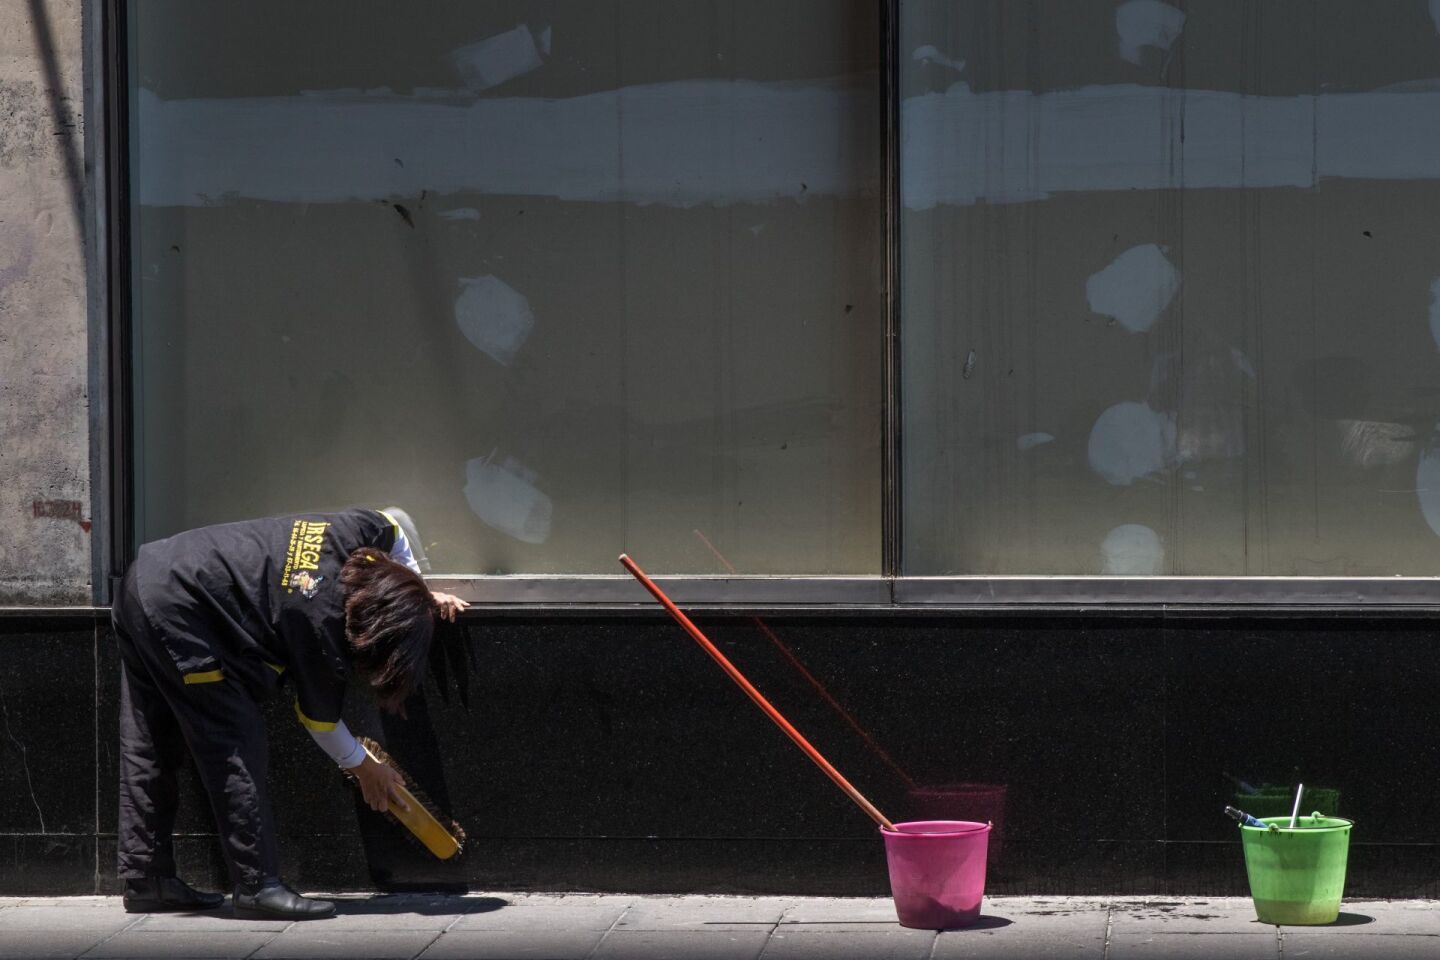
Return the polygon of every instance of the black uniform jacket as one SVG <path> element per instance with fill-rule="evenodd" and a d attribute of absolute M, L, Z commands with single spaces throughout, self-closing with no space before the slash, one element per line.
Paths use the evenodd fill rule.
<path fill-rule="evenodd" d="M 365 545 L 389 553 L 399 530 L 389 517 L 375 510 L 354 509 L 341 512 L 288 515 L 198 528 L 141 546 L 136 562 L 135 584 L 145 614 L 188 685 L 236 679 L 258 699 L 274 691 L 284 676 L 295 687 L 297 712 L 303 724 L 317 730 L 331 729 L 339 720 L 348 678 L 343 594 L 337 578 L 349 553 Z"/>

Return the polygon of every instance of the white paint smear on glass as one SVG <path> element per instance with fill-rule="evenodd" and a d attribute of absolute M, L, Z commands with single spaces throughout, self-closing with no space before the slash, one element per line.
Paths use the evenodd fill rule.
<path fill-rule="evenodd" d="M 1432 282 L 1430 289 L 1431 299 L 1429 311 L 1429 321 L 1432 338 L 1440 349 L 1440 277 Z"/>
<path fill-rule="evenodd" d="M 1171 301 L 1180 284 L 1180 274 L 1157 244 L 1145 244 L 1130 248 L 1121 254 L 1105 268 L 1089 277 L 1086 284 L 1086 294 L 1091 310 L 1099 314 L 1112 317 L 1132 333 L 1148 331 Z"/>
<path fill-rule="evenodd" d="M 466 88 L 472 92 L 479 92 L 531 71 L 543 65 L 534 37 L 527 26 L 521 25 L 512 30 L 454 50 L 449 57 Z"/>
<path fill-rule="evenodd" d="M 916 49 L 912 54 L 912 59 L 921 62 L 933 62 L 947 67 L 957 72 L 963 72 L 966 66 L 966 61 L 962 59 L 955 59 L 945 56 L 934 45 L 925 45 Z"/>
<path fill-rule="evenodd" d="M 1363 468 L 1372 468 L 1401 462 L 1412 454 L 1415 446 L 1413 432 L 1410 427 L 1400 423 L 1364 420 L 1341 419 L 1335 422 L 1340 436 L 1341 453 L 1352 463 Z"/>
<path fill-rule="evenodd" d="M 1111 530 L 1100 545 L 1104 574 L 1138 576 L 1157 575 L 1163 572 L 1164 550 L 1159 536 L 1149 527 L 1138 524 L 1124 524 Z"/>
<path fill-rule="evenodd" d="M 510 457 L 497 466 L 487 457 L 467 461 L 464 494 L 471 510 L 487 525 L 523 542 L 535 544 L 544 543 L 550 535 L 553 506 L 551 499 L 535 487 L 533 473 Z"/>
<path fill-rule="evenodd" d="M 1114 485 L 1127 486 L 1142 478 L 1166 469 L 1176 462 L 1176 423 L 1172 416 L 1153 409 L 1145 402 L 1123 401 L 1110 407 L 1101 414 L 1092 428 L 1086 453 L 1090 467 L 1105 480 Z"/>
<path fill-rule="evenodd" d="M 1186 17 L 1183 11 L 1157 0 L 1130 0 L 1116 8 L 1115 15 L 1119 57 L 1137 66 L 1141 61 L 1141 48 L 1148 46 L 1167 52 L 1182 32 Z"/>
<path fill-rule="evenodd" d="M 1432 438 L 1431 444 L 1420 457 L 1416 478 L 1417 497 L 1425 520 L 1435 534 L 1440 536 L 1440 448 Z"/>
<path fill-rule="evenodd" d="M 534 315 L 527 298 L 492 274 L 480 277 L 459 279 L 462 289 L 454 304 L 454 315 L 459 329 L 471 343 L 504 366 L 510 365 L 534 326 Z"/>
<path fill-rule="evenodd" d="M 1326 178 L 1434 180 L 1440 175 L 1440 91 L 1338 93 L 1289 97 L 1256 97 L 1229 92 L 1128 85 L 1103 85 L 1056 92 L 999 91 L 976 94 L 962 87 L 908 98 L 902 104 L 901 198 L 909 209 L 926 209 L 942 204 L 1025 202 L 1065 192 L 1164 189 L 1313 187 Z"/>
<path fill-rule="evenodd" d="M 162 100 L 147 89 L 138 92 L 139 199 L 147 206 L 210 205 L 240 198 L 285 202 L 331 202 L 471 191 L 494 195 L 532 195 L 579 201 L 674 205 L 765 203 L 787 198 L 855 196 L 879 175 L 869 140 L 855 135 L 855 118 L 872 116 L 877 108 L 873 87 L 838 80 L 802 83 L 689 80 L 630 87 L 565 99 L 412 96 L 354 91 L 274 97 Z M 1136 85 L 1105 85 L 1036 94 L 1028 91 L 973 92 L 964 84 L 907 99 L 902 103 L 902 199 L 907 208 L 1033 201 L 1066 192 L 1164 189 L 1313 187 L 1324 178 L 1434 180 L 1440 177 L 1440 90 L 1269 97 Z"/>
<path fill-rule="evenodd" d="M 1049 433 L 1041 432 L 1036 432 L 1023 435 L 1017 438 L 1016 445 L 1019 451 L 1027 451 L 1035 447 L 1054 441 L 1055 437 Z"/>

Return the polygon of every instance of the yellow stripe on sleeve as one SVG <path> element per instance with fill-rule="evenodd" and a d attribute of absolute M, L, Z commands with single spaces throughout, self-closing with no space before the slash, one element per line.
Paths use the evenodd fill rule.
<path fill-rule="evenodd" d="M 338 723 L 334 722 L 327 722 L 315 720 L 307 716 L 302 710 L 297 699 L 295 702 L 295 712 L 301 724 L 310 730 L 321 732 L 327 732 L 335 729 Z"/>
<path fill-rule="evenodd" d="M 183 680 L 185 684 L 199 684 L 216 682 L 224 680 L 224 676 L 223 671 L 219 669 L 214 670 L 185 674 L 183 676 Z"/>
<path fill-rule="evenodd" d="M 382 510 L 376 511 L 391 523 L 395 537 L 395 542 L 398 542 L 402 534 L 401 528 L 395 518 L 389 512 Z"/>

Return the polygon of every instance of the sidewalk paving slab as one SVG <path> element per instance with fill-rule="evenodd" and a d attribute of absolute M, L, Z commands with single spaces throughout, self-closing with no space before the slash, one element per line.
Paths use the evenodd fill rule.
<path fill-rule="evenodd" d="M 437 938 L 420 956 L 420 960 L 588 960 L 605 932 L 596 930 L 552 929 L 518 930 L 458 930 L 453 928 Z"/>
<path fill-rule="evenodd" d="M 795 905 L 796 900 L 770 897 L 682 897 L 678 898 L 636 898 L 613 927 L 617 932 L 634 930 L 653 931 L 676 929 L 716 930 L 749 929 L 757 926 L 772 927 L 781 922 L 782 917 Z"/>
<path fill-rule="evenodd" d="M 1280 928 L 1287 936 L 1318 933 L 1366 936 L 1381 934 L 1425 934 L 1440 937 L 1440 906 L 1433 901 L 1356 900 L 1343 902 L 1337 923 L 1319 927 L 1311 926 L 1284 925 Z"/>
<path fill-rule="evenodd" d="M 1168 933 L 1112 936 L 1106 956 L 1111 960 L 1143 960 L 1147 958 L 1176 958 L 1180 960 L 1280 960 L 1281 956 L 1279 938 L 1271 927 L 1268 933 Z"/>
<path fill-rule="evenodd" d="M 1388 960 L 1433 960 L 1440 955 L 1440 941 L 1426 936 L 1392 935 L 1366 935 L 1330 939 L 1313 935 L 1299 941 L 1288 936 L 1284 937 L 1284 960 Z"/>
<path fill-rule="evenodd" d="M 410 960 L 420 954 L 442 934 L 440 929 L 406 929 L 390 931 L 336 929 L 333 924 L 321 922 L 326 929 L 312 932 L 308 927 L 312 924 L 296 923 L 270 940 L 250 956 L 255 960 L 364 960 Z"/>
<path fill-rule="evenodd" d="M 940 932 L 933 951 L 934 960 L 956 960 L 969 957 L 1024 958 L 1074 957 L 1080 960 L 1091 957 L 1103 957 L 1110 907 L 1107 901 L 1091 898 L 986 898 L 982 905 L 982 916 L 976 924 L 965 929 Z"/>
<path fill-rule="evenodd" d="M 0 960 L 120 960 L 143 957 L 170 960 L 413 960 L 860 960 L 1020 960 L 1173 957 L 1212 960 L 1313 957 L 1317 960 L 1433 960 L 1440 957 L 1440 904 L 1434 901 L 1346 901 L 1339 924 L 1322 927 L 1274 927 L 1257 923 L 1248 898 L 1082 897 L 987 897 L 980 920 L 968 929 L 938 932 L 900 928 L 891 900 L 878 898 L 611 895 L 489 892 L 463 895 L 339 895 L 336 919 L 300 923 L 235 920 L 228 907 L 202 914 L 127 915 L 119 898 L 0 898 Z"/>
<path fill-rule="evenodd" d="M 291 925 L 294 921 L 282 920 L 247 920 L 234 917 L 227 903 L 225 907 L 212 911 L 189 913 L 164 913 L 133 915 L 125 915 L 134 922 L 132 929 L 138 932 L 151 933 L 175 932 L 198 933 L 245 933 L 250 934 L 264 932 L 278 933 Z"/>
<path fill-rule="evenodd" d="M 932 954 L 932 960 L 1072 960 L 1089 960 L 1103 958 L 1105 953 L 1105 938 L 1074 936 L 1062 928 L 1052 928 L 1049 932 L 1032 930 L 1024 933 L 1007 936 L 983 932 L 972 934 L 967 931 L 948 931 L 940 933 L 936 940 Z"/>
<path fill-rule="evenodd" d="M 1206 899 L 1184 900 L 1157 897 L 1149 900 L 1121 900 L 1114 902 L 1111 914 L 1111 937 L 1135 935 L 1170 934 L 1220 934 L 1235 933 L 1268 935 L 1274 941 L 1276 927 L 1258 921 L 1251 901 L 1236 899 Z"/>
<path fill-rule="evenodd" d="M 81 956 L 112 934 L 99 934 L 84 930 L 48 930 L 27 928 L 0 931 L 0 960 L 49 960 L 56 957 L 71 960 Z"/>
<path fill-rule="evenodd" d="M 593 960 L 757 960 L 770 935 L 769 928 L 754 930 L 701 931 L 697 930 L 635 931 L 611 931 L 603 937 L 592 955 Z"/>
<path fill-rule="evenodd" d="M 823 931 L 808 929 L 777 929 L 765 945 L 760 960 L 926 960 L 930 958 L 935 938 L 935 932 L 900 928 L 888 930 L 858 929 L 848 930 L 829 927 Z"/>
<path fill-rule="evenodd" d="M 481 903 L 466 910 L 449 929 L 455 932 L 475 930 L 541 931 L 562 928 L 568 930 L 603 932 L 611 928 L 638 898 L 603 895 L 583 895 L 561 896 L 494 894 L 477 898 Z"/>
<path fill-rule="evenodd" d="M 270 931 L 249 933 L 229 931 L 164 931 L 144 932 L 131 927 L 103 941 L 81 955 L 84 960 L 150 960 L 164 957 L 219 958 L 247 957 L 277 935 Z"/>

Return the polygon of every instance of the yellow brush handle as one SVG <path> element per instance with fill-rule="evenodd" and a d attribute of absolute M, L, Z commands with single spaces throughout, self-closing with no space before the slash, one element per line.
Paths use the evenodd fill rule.
<path fill-rule="evenodd" d="M 409 808 L 401 809 L 393 800 L 389 802 L 389 813 L 411 832 L 433 855 L 443 860 L 453 857 L 461 849 L 460 844 L 440 822 L 433 817 L 404 785 L 396 785 L 391 788 L 393 794 L 399 796 Z M 382 762 L 367 748 L 368 755 L 378 763 Z"/>

